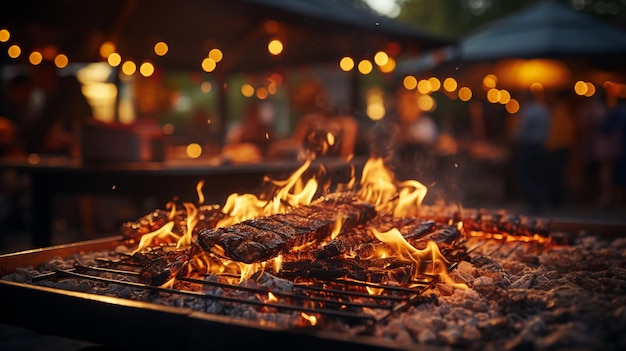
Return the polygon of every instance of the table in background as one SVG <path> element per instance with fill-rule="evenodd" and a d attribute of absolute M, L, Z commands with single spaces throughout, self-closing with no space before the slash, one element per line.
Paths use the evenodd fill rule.
<path fill-rule="evenodd" d="M 274 179 L 285 179 L 301 166 L 303 162 L 291 161 L 270 161 L 251 164 L 226 164 L 211 166 L 196 161 L 164 162 L 126 162 L 99 164 L 84 164 L 78 160 L 51 157 L 46 159 L 42 157 L 36 162 L 12 159 L 0 159 L 0 168 L 13 168 L 30 176 L 31 208 L 33 219 L 32 238 L 35 247 L 45 247 L 51 245 L 52 227 L 52 212 L 53 200 L 56 195 L 73 194 L 98 195 L 122 195 L 138 199 L 148 196 L 154 197 L 158 203 L 164 204 L 176 198 L 188 202 L 198 203 L 197 183 L 203 181 L 202 193 L 206 196 L 204 203 L 213 203 L 222 204 L 231 193 L 251 193 L 258 194 L 266 177 Z M 353 173 L 353 166 L 361 161 L 331 160 L 313 163 L 312 169 L 323 165 L 326 174 L 348 175 Z"/>

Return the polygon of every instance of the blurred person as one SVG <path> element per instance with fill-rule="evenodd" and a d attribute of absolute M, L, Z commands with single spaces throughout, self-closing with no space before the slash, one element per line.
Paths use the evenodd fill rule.
<path fill-rule="evenodd" d="M 568 167 L 572 150 L 575 144 L 577 131 L 576 122 L 572 108 L 571 94 L 567 91 L 558 91 L 550 95 L 549 107 L 550 113 L 550 122 L 545 144 L 547 153 L 546 166 L 548 199 L 554 208 L 561 208 L 568 199 L 569 195 L 569 186 L 566 171 Z"/>
<path fill-rule="evenodd" d="M 437 177 L 438 170 L 436 153 L 440 134 L 439 128 L 431 116 L 419 108 L 414 92 L 400 88 L 396 95 L 397 117 L 398 117 L 396 153 L 400 164 L 398 173 L 404 176 L 415 178 L 427 183 L 433 182 Z M 401 173 L 406 171 L 406 176 Z"/>
<path fill-rule="evenodd" d="M 247 105 L 242 120 L 235 123 L 229 127 L 226 137 L 226 143 L 221 150 L 221 158 L 228 161 L 236 163 L 254 163 L 259 162 L 267 157 L 275 137 L 274 126 L 274 112 L 272 106 L 268 103 L 255 101 Z"/>
<path fill-rule="evenodd" d="M 581 107 L 578 114 L 581 140 L 581 152 L 585 178 L 585 192 L 584 200 L 592 200 L 597 207 L 602 208 L 609 206 L 611 200 L 613 188 L 613 170 L 614 164 L 619 154 L 619 134 L 613 131 L 606 133 L 603 130 L 603 126 L 607 117 L 608 110 L 604 96 L 600 91 L 588 99 Z"/>
<path fill-rule="evenodd" d="M 529 91 L 520 111 L 520 119 L 513 136 L 515 146 L 514 154 L 515 170 L 522 194 L 527 203 L 529 213 L 536 214 L 543 212 L 546 199 L 546 179 L 545 172 L 547 154 L 545 144 L 550 124 L 550 112 L 543 96 L 543 92 L 533 92 Z"/>
<path fill-rule="evenodd" d="M 19 74 L 9 80 L 5 94 L 0 102 L 0 156 L 6 157 L 23 156 L 25 145 L 25 135 L 30 106 L 31 94 L 33 90 L 32 81 L 28 75 Z M 15 169 L 3 169 L 0 173 L 0 233 L 5 233 L 14 230 L 22 230 L 26 228 L 28 220 L 28 195 L 27 191 L 28 177 L 20 173 Z"/>
<path fill-rule="evenodd" d="M 257 147 L 262 155 L 266 155 L 271 142 L 275 136 L 274 127 L 274 112 L 272 106 L 268 103 L 254 102 L 249 104 L 245 109 L 243 119 L 230 128 L 226 139 L 229 144 L 251 144 Z"/>
<path fill-rule="evenodd" d="M 610 136 L 615 138 L 616 150 L 616 158 L 613 170 L 613 183 L 615 187 L 613 202 L 617 205 L 623 205 L 626 200 L 626 119 L 626 98 L 622 97 L 616 101 L 615 106 L 611 107 L 608 112 L 602 129 L 605 136 Z"/>
<path fill-rule="evenodd" d="M 21 74 L 13 77 L 8 83 L 6 93 L 0 104 L 0 156 L 10 156 L 22 154 L 25 147 L 25 140 L 26 126 L 29 116 L 31 96 L 33 89 L 33 84 L 31 78 L 26 75 Z"/>
<path fill-rule="evenodd" d="M 332 113 L 325 91 L 318 91 L 315 100 L 315 106 L 314 110 L 303 115 L 295 126 L 292 136 L 294 142 L 306 152 L 312 153 L 316 156 L 337 156 L 343 158 L 348 158 L 354 154 L 357 139 L 358 129 L 358 123 L 352 115 Z"/>
<path fill-rule="evenodd" d="M 45 62 L 34 67 L 34 79 L 35 87 L 40 90 L 43 100 L 39 107 L 37 115 L 28 128 L 29 132 L 27 147 L 28 152 L 40 153 L 59 154 L 70 156 L 76 156 L 76 152 L 80 149 L 80 137 L 83 125 L 94 117 L 91 107 L 82 92 L 80 82 L 72 75 L 60 77 L 52 63 Z"/>

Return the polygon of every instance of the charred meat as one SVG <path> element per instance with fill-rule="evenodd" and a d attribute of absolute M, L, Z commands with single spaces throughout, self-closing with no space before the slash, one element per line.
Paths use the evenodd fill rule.
<path fill-rule="evenodd" d="M 199 232 L 198 239 L 198 244 L 204 249 L 240 262 L 251 263 L 266 261 L 303 244 L 320 240 L 328 236 L 336 222 L 343 223 L 342 230 L 347 230 L 374 217 L 376 213 L 373 205 L 359 200 L 348 194 L 333 194 L 332 196 L 320 198 L 310 205 L 294 208 L 286 213 L 272 215 L 244 221 L 237 224 L 221 228 L 204 229 Z"/>

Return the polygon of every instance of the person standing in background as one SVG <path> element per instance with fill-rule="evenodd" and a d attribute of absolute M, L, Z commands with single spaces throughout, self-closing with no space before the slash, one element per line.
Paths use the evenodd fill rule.
<path fill-rule="evenodd" d="M 622 97 L 617 99 L 615 105 L 608 111 L 606 119 L 603 126 L 603 132 L 606 137 L 615 138 L 614 142 L 616 147 L 615 161 L 613 171 L 614 196 L 612 200 L 615 205 L 624 205 L 626 198 L 626 114 L 626 98 Z"/>
<path fill-rule="evenodd" d="M 578 118 L 581 141 L 580 145 L 585 178 L 583 200 L 593 202 L 595 206 L 601 209 L 610 206 L 613 190 L 613 170 L 614 164 L 619 154 L 620 147 L 619 142 L 619 135 L 615 132 L 605 133 L 603 129 L 607 116 L 608 111 L 605 95 L 601 91 L 586 100 L 579 110 Z"/>
<path fill-rule="evenodd" d="M 544 211 L 546 196 L 546 151 L 545 144 L 550 124 L 550 112 L 544 100 L 543 91 L 535 92 L 529 91 L 525 102 L 523 103 L 519 123 L 513 137 L 515 145 L 514 157 L 515 171 L 522 193 L 528 205 L 528 211 L 532 214 L 538 214 Z"/>
<path fill-rule="evenodd" d="M 80 82 L 72 75 L 60 77 L 54 65 L 49 62 L 43 62 L 34 68 L 34 80 L 35 86 L 42 95 L 43 101 L 40 105 L 36 116 L 28 128 L 29 132 L 27 147 L 27 152 L 57 154 L 72 156 L 79 150 L 82 127 L 87 121 L 93 119 L 93 113 L 91 107 L 82 92 Z"/>
<path fill-rule="evenodd" d="M 33 83 L 30 77 L 26 75 L 20 74 L 10 79 L 8 83 L 6 93 L 0 104 L 0 156 L 13 156 L 17 154 L 23 154 L 25 146 L 26 125 L 28 121 L 30 106 L 31 96 L 33 89 Z"/>
<path fill-rule="evenodd" d="M 564 91 L 558 91 L 551 96 L 549 103 L 551 117 L 545 145 L 547 153 L 547 164 L 546 162 L 548 199 L 553 207 L 557 209 L 562 207 L 569 197 L 569 189 L 568 180 L 566 176 L 566 171 L 569 165 L 570 157 L 576 138 L 576 123 L 570 97 L 571 93 Z"/>

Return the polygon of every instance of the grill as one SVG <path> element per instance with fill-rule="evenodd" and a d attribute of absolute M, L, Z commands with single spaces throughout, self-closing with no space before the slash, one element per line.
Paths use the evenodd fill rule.
<path fill-rule="evenodd" d="M 126 348 L 161 348 L 165 346 L 189 349 L 257 347 L 261 345 L 282 348 L 318 349 L 322 347 L 358 347 L 362 349 L 407 349 L 404 345 L 369 335 L 368 330 L 400 314 L 412 306 L 437 303 L 436 297 L 424 293 L 438 281 L 436 276 L 420 275 L 411 288 L 407 288 L 333 278 L 324 280 L 316 278 L 316 283 L 294 281 L 290 292 L 272 292 L 280 298 L 280 304 L 248 296 L 266 296 L 269 291 L 263 288 L 228 285 L 204 279 L 180 278 L 180 282 L 203 289 L 169 288 L 145 285 L 137 281 L 137 265 L 130 256 L 120 253 L 112 257 L 95 257 L 96 265 L 87 266 L 79 264 L 32 278 L 38 285 L 0 280 L 0 290 L 3 295 L 0 322 L 48 334 L 75 338 L 100 344 Z M 257 321 L 211 313 L 180 303 L 165 304 L 91 293 L 42 286 L 41 282 L 57 282 L 70 277 L 96 284 L 104 284 L 141 293 L 174 297 L 174 301 L 218 301 L 239 306 L 246 305 L 258 310 L 279 311 L 295 311 L 321 316 L 323 321 L 332 321 L 361 328 L 362 333 L 354 334 L 312 327 L 286 327 L 275 322 Z M 0 274 L 5 275 L 23 267 L 38 266 L 57 257 L 114 250 L 127 242 L 121 236 L 21 252 L 0 256 Z M 594 232 L 612 236 L 624 231 L 624 225 L 611 223 L 553 220 L 550 227 L 558 229 L 576 228 L 580 232 Z M 246 293 L 247 298 L 233 298 L 228 295 L 216 295 L 205 292 L 215 288 L 236 290 Z M 373 296 L 363 292 L 365 286 L 384 290 L 380 295 Z M 523 243 L 517 243 L 506 250 L 513 250 Z M 505 245 L 497 245 L 495 249 L 499 251 Z M 420 349 L 429 349 L 428 345 L 420 345 Z M 365 310 L 377 312 L 367 314 Z"/>
<path fill-rule="evenodd" d="M 252 347 L 263 343 L 286 348 L 297 344 L 310 349 L 327 346 L 358 345 L 367 349 L 402 349 L 398 345 L 365 335 L 353 338 L 343 334 L 309 328 L 286 328 L 266 323 L 256 323 L 240 318 L 213 314 L 187 307 L 174 307 L 161 304 L 77 291 L 46 287 L 40 284 L 74 277 L 83 282 L 95 282 L 125 288 L 131 288 L 136 292 L 173 296 L 201 301 L 216 301 L 278 311 L 298 311 L 340 320 L 344 323 L 357 324 L 367 329 L 416 304 L 434 302 L 432 297 L 424 296 L 423 292 L 437 282 L 437 276 L 421 275 L 409 288 L 341 279 L 315 280 L 317 284 L 295 283 L 291 293 L 272 292 L 281 298 L 281 304 L 247 298 L 236 298 L 205 293 L 183 288 L 167 288 L 147 285 L 137 282 L 138 266 L 129 255 L 120 254 L 118 259 L 98 258 L 95 266 L 76 265 L 68 269 L 59 269 L 33 278 L 33 284 L 0 280 L 3 301 L 1 322 L 50 334 L 80 339 L 101 344 L 127 348 L 160 348 L 164 345 L 194 349 L 223 346 L 227 348 Z M 7 274 L 23 267 L 40 265 L 56 257 L 66 257 L 76 254 L 112 250 L 126 242 L 121 236 L 3 255 L 0 259 L 1 274 Z M 267 295 L 269 290 L 181 277 L 180 281 L 190 284 L 242 291 L 249 296 Z M 383 290 L 380 295 L 370 295 L 363 291 L 366 286 Z M 363 314 L 364 309 L 377 310 L 375 315 Z"/>

